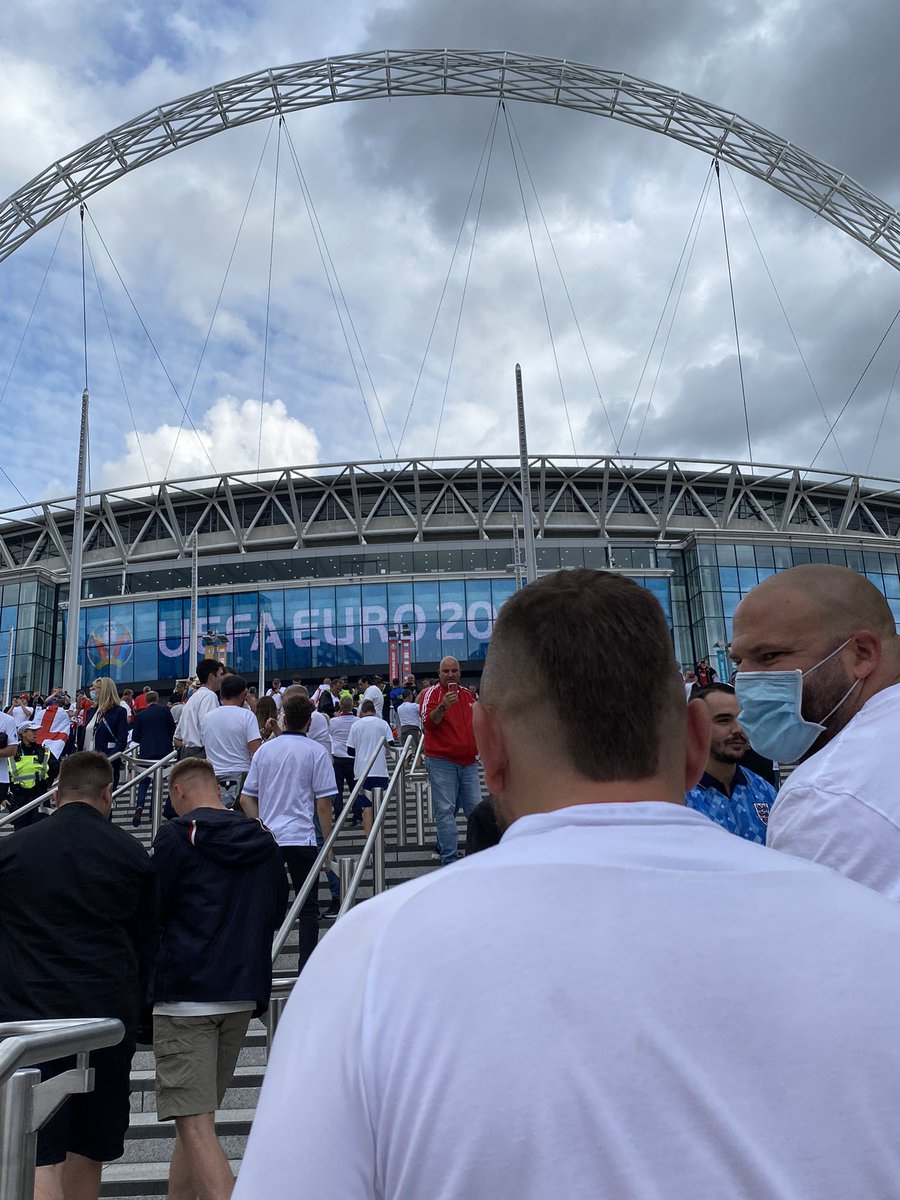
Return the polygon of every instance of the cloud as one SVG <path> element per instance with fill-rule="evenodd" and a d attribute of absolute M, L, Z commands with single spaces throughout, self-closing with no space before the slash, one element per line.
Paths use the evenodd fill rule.
<path fill-rule="evenodd" d="M 188 397 L 216 469 L 255 468 L 259 404 L 265 365 L 266 420 L 289 432 L 270 446 L 264 430 L 264 463 L 389 457 L 407 419 L 403 454 L 515 453 L 513 364 L 523 363 L 531 451 L 571 454 L 570 422 L 578 452 L 746 456 L 746 440 L 717 192 L 711 190 L 673 323 L 670 301 L 658 338 L 653 338 L 709 168 L 708 157 L 654 134 L 605 119 L 536 105 L 433 97 L 323 106 L 285 119 L 233 129 L 136 170 L 94 196 L 88 206 L 147 329 L 142 328 L 90 222 L 87 227 L 103 304 L 89 263 L 87 286 L 93 460 L 112 487 L 146 479 L 129 405 L 153 476 L 163 472 Z M 852 10 L 836 0 L 637 0 L 624 6 L 607 0 L 456 0 L 291 5 L 131 0 L 121 6 L 43 0 L 32 6 L 14 5 L 0 48 L 0 99 L 7 116 L 0 148 L 0 192 L 9 193 L 57 157 L 139 113 L 215 83 L 270 66 L 383 47 L 466 45 L 569 58 L 649 78 L 733 110 L 808 149 L 891 199 L 900 194 L 900 168 L 883 147 L 896 144 L 900 114 L 882 99 L 894 93 L 900 10 L 886 0 L 863 0 Z M 897 275 L 866 250 L 769 187 L 734 171 L 722 180 L 754 453 L 761 459 L 808 464 L 828 429 L 806 371 L 832 418 L 844 404 L 898 304 Z M 72 215 L 10 379 L 0 416 L 19 452 L 7 469 L 29 498 L 74 477 L 82 361 L 79 221 Z M 900 350 L 892 334 L 866 374 L 837 430 L 849 467 L 895 474 L 896 399 L 875 442 Z M 11 367 L 58 230 L 51 225 L 0 266 L 0 389 Z M 210 474 L 210 463 L 189 431 L 180 438 L 171 474 Z M 497 119 L 483 201 L 476 165 Z M 314 201 L 310 214 L 293 167 L 293 147 Z M 829 443 L 819 464 L 841 468 L 840 453 Z M 474 198 L 452 258 L 474 180 Z M 15 499 L 0 479 L 0 502 Z"/>
<path fill-rule="evenodd" d="M 316 463 L 319 453 L 319 443 L 314 431 L 289 414 L 282 400 L 263 403 L 261 414 L 258 401 L 248 399 L 242 403 L 232 396 L 222 396 L 195 423 L 197 431 L 166 423 L 144 431 L 131 431 L 125 435 L 125 452 L 121 457 L 103 462 L 98 481 L 101 487 L 115 488 L 168 478 L 174 479 L 210 474 L 210 458 L 219 472 L 235 472 Z"/>

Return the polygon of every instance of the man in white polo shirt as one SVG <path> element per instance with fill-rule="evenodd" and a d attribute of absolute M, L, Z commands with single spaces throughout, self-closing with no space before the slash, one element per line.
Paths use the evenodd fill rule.
<path fill-rule="evenodd" d="M 734 685 L 741 708 L 738 719 L 756 752 L 785 763 L 802 760 L 778 794 L 769 813 L 766 841 L 770 847 L 823 864 L 900 902 L 900 801 L 894 743 L 900 731 L 900 640 L 888 601 L 868 579 L 839 565 L 811 564 L 784 571 L 765 580 L 742 601 L 735 614 L 732 657 L 739 668 Z"/>
<path fill-rule="evenodd" d="M 379 675 L 367 677 L 367 686 L 361 698 L 358 715 L 362 716 L 362 703 L 369 700 L 373 705 L 375 714 L 379 719 L 383 717 L 384 695 L 379 685 L 381 681 Z"/>
<path fill-rule="evenodd" d="M 363 771 L 379 743 L 394 744 L 393 731 L 388 723 L 377 716 L 374 703 L 370 700 L 364 700 L 360 706 L 359 719 L 350 730 L 346 743 L 348 755 L 354 759 L 355 771 L 359 773 Z M 376 788 L 386 789 L 389 781 L 385 749 L 382 745 L 365 779 L 355 806 L 354 819 L 361 817 L 365 834 L 370 832 L 374 818 L 372 801 L 366 791 Z"/>
<path fill-rule="evenodd" d="M 173 740 L 179 758 L 204 756 L 201 722 L 203 717 L 219 705 L 219 693 L 222 681 L 225 676 L 225 666 L 214 660 L 207 659 L 198 664 L 197 675 L 199 686 L 190 697 L 182 710 Z"/>
<path fill-rule="evenodd" d="M 655 597 L 622 575 L 567 569 L 533 583 L 506 601 L 495 624 L 474 717 L 485 780 L 506 829 L 500 844 L 368 900 L 336 924 L 296 985 L 279 1028 L 233 1200 L 294 1200 L 302 1167 L 302 1192 L 350 1200 L 490 1197 L 640 1200 L 801 1200 L 897 1196 L 900 1165 L 896 1118 L 900 1086 L 899 910 L 875 893 L 818 866 L 735 837 L 683 803 L 707 761 L 710 713 L 702 701 L 686 705 L 665 616 Z M 571 709 L 573 677 L 593 702 Z M 573 920 L 558 919 L 562 894 Z"/>
<path fill-rule="evenodd" d="M 242 789 L 241 806 L 248 816 L 259 818 L 275 837 L 290 875 L 295 893 L 299 893 L 317 857 L 314 815 L 316 811 L 326 838 L 332 829 L 332 806 L 336 788 L 332 759 L 322 746 L 305 736 L 313 710 L 307 695 L 292 694 L 284 698 L 281 709 L 285 727 L 282 733 L 263 744 L 253 757 L 248 775 Z M 316 945 L 318 934 L 318 888 L 313 887 L 299 915 L 298 928 L 299 943 L 298 970 L 302 970 Z"/>
<path fill-rule="evenodd" d="M 206 714 L 201 721 L 201 730 L 206 756 L 212 764 L 221 790 L 221 800 L 229 809 L 234 806 L 250 767 L 251 759 L 262 743 L 258 721 L 253 712 L 244 707 L 249 688 L 246 679 L 237 675 L 227 675 L 222 681 L 220 691 L 221 705 Z"/>

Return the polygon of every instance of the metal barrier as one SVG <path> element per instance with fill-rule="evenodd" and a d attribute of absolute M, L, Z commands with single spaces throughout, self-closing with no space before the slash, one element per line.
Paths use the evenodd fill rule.
<path fill-rule="evenodd" d="M 70 1095 L 92 1091 L 95 1074 L 87 1062 L 90 1050 L 119 1044 L 124 1036 L 124 1025 L 118 1019 L 96 1019 L 28 1021 L 0 1024 L 0 1200 L 33 1200 L 37 1133 Z M 43 1082 L 36 1064 L 68 1057 L 76 1055 L 76 1067 Z"/>
<path fill-rule="evenodd" d="M 396 795 L 407 759 L 412 752 L 412 738 L 408 738 L 398 753 L 397 761 L 388 785 L 375 811 L 372 827 L 355 869 L 348 889 L 342 896 L 338 919 L 346 913 L 354 902 L 363 875 L 370 859 L 377 850 L 373 868 L 373 890 L 377 893 L 384 890 L 384 852 L 383 827 L 391 798 Z"/>

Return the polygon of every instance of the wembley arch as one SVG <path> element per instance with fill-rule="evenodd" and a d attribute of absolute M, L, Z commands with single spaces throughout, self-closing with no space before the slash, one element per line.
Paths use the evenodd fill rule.
<path fill-rule="evenodd" d="M 125 174 L 177 150 L 234 127 L 328 104 L 372 99 L 442 95 L 501 99 L 552 105 L 615 119 L 677 140 L 765 182 L 858 241 L 896 268 L 900 268 L 900 213 L 851 178 L 775 134 L 733 112 L 650 81 L 566 60 L 497 51 L 433 49 L 385 51 L 333 57 L 264 70 L 219 84 L 158 107 L 128 121 L 54 163 L 0 204 L 0 261 L 44 227 Z"/>

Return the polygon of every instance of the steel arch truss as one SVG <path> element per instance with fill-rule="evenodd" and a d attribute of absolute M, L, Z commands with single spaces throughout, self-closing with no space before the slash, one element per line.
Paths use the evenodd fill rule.
<path fill-rule="evenodd" d="M 604 116 L 668 136 L 762 180 L 820 216 L 896 267 L 900 266 L 900 213 L 858 183 L 782 138 L 732 112 L 664 86 L 627 75 L 564 60 L 493 51 L 413 50 L 377 52 L 331 58 L 268 69 L 211 87 L 152 110 L 121 125 L 48 167 L 0 205 L 0 260 L 6 257 L 38 230 L 128 172 L 226 129 L 331 103 L 369 99 L 443 95 L 487 97 L 553 105 Z"/>
<path fill-rule="evenodd" d="M 90 574 L 155 563 L 166 569 L 188 561 L 190 538 L 196 533 L 201 556 L 279 554 L 286 558 L 394 545 L 438 548 L 449 539 L 475 544 L 511 540 L 513 516 L 523 517 L 517 457 L 477 457 L 395 462 L 375 461 L 287 469 L 260 480 L 251 472 L 121 489 L 89 496 L 85 530 L 85 567 Z M 900 493 L 897 481 L 861 481 L 859 477 L 819 472 L 813 477 L 791 467 L 752 467 L 732 462 L 682 462 L 654 459 L 535 457 L 531 459 L 534 518 L 539 539 L 618 539 L 678 543 L 695 536 L 772 541 L 834 542 L 835 537 L 883 549 L 900 547 Z M 12 510 L 0 515 L 0 575 L 31 569 L 68 571 L 72 542 L 74 499 L 61 499 L 30 510 Z"/>

